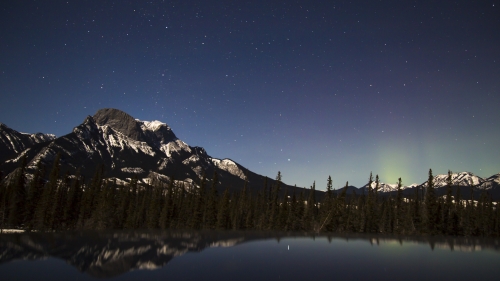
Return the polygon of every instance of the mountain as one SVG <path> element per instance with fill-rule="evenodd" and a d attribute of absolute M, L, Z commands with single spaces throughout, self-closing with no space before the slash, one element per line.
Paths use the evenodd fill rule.
<path fill-rule="evenodd" d="M 34 134 L 21 133 L 14 130 L 2 123 L 0 123 L 0 163 L 2 163 L 15 155 L 20 153 L 26 149 L 31 147 L 38 143 L 42 143 L 51 141 L 55 139 L 55 135 L 38 133 Z"/>
<path fill-rule="evenodd" d="M 381 193 L 397 191 L 397 184 L 389 184 L 380 182 L 378 188 L 378 192 L 383 192 Z M 368 192 L 368 182 L 367 184 L 360 188 L 360 191 L 363 192 Z M 409 186 L 401 186 L 402 191 L 403 190 L 417 186 L 416 184 L 413 184 Z M 376 182 L 372 182 L 371 184 L 371 188 L 374 189 L 376 188 Z"/>
<path fill-rule="evenodd" d="M 458 173 L 452 173 L 452 185 L 457 186 L 473 186 L 475 187 L 480 185 L 486 181 L 482 178 L 477 176 L 472 173 L 468 172 L 462 172 Z M 436 188 L 442 187 L 446 186 L 446 181 L 448 176 L 447 174 L 435 175 L 433 181 L 435 189 Z M 420 185 L 427 188 L 427 181 L 423 183 Z"/>
<path fill-rule="evenodd" d="M 489 177 L 482 182 L 479 186 L 480 188 L 485 190 L 500 189 L 500 173 L 494 175 Z"/>
<path fill-rule="evenodd" d="M 452 182 L 453 192 L 455 193 L 457 188 L 461 189 L 462 196 L 466 195 L 469 196 L 472 190 L 474 198 L 479 198 L 484 189 L 490 194 L 494 200 L 500 200 L 500 173 L 492 176 L 486 179 L 477 176 L 470 172 L 460 172 L 458 173 L 452 173 Z M 440 196 L 446 194 L 446 180 L 448 176 L 447 174 L 434 175 L 434 186 L 438 195 Z M 379 186 L 378 191 L 380 196 L 393 196 L 397 191 L 397 184 L 390 184 L 379 182 Z M 428 185 L 427 181 L 420 184 L 415 183 L 410 185 L 401 187 L 404 196 L 413 196 L 415 188 L 425 189 Z M 359 188 L 352 188 L 348 189 L 347 193 L 352 193 L 355 189 L 357 194 L 368 194 L 368 184 L 367 184 Z M 375 190 L 376 183 L 372 181 L 371 188 Z"/>
<path fill-rule="evenodd" d="M 219 159 L 211 157 L 202 147 L 193 147 L 178 139 L 170 127 L 165 123 L 158 121 L 140 121 L 119 109 L 100 109 L 94 116 L 89 116 L 69 134 L 56 138 L 44 135 L 47 141 L 26 145 L 20 143 L 8 159 L 0 164 L 0 168 L 6 174 L 12 172 L 18 167 L 21 156 L 26 156 L 28 163 L 27 171 L 33 172 L 38 162 L 42 163 L 50 170 L 56 155 L 60 154 L 62 174 L 67 171 L 74 175 L 79 168 L 81 174 L 87 178 L 92 177 L 97 169 L 103 164 L 106 177 L 128 181 L 135 176 L 145 183 L 149 183 L 153 180 L 168 182 L 172 176 L 177 180 L 189 185 L 198 183 L 205 173 L 207 178 L 211 179 L 215 170 L 218 175 L 220 189 L 240 190 L 247 180 L 250 188 L 255 191 L 260 190 L 263 186 L 265 177 L 252 172 L 230 159 Z M 2 129 L 2 135 L 7 135 L 6 139 L 14 139 L 10 136 L 23 135 L 11 129 Z M 274 180 L 269 179 L 267 183 L 272 184 Z"/>

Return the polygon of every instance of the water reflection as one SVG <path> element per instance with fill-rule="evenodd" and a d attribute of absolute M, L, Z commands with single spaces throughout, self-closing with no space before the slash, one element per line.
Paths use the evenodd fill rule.
<path fill-rule="evenodd" d="M 104 278 L 116 277 L 132 271 L 168 268 L 167 264 L 188 253 L 197 253 L 219 247 L 231 247 L 244 244 L 245 246 L 234 247 L 235 251 L 240 249 L 249 257 L 260 260 L 253 267 L 263 267 L 268 265 L 259 263 L 279 263 L 276 259 L 282 259 L 292 264 L 301 264 L 303 256 L 310 256 L 314 259 L 315 255 L 330 259 L 339 258 L 329 252 L 339 251 L 340 256 L 362 259 L 369 246 L 390 249 L 402 249 L 409 246 L 423 246 L 427 249 L 443 251 L 443 249 L 456 252 L 470 252 L 487 250 L 495 254 L 495 259 L 500 250 L 499 240 L 489 239 L 446 237 L 395 237 L 368 235 L 345 235 L 311 236 L 307 234 L 295 233 L 228 232 L 138 231 L 117 231 L 111 232 L 34 233 L 10 234 L 0 234 L 0 271 L 12 261 L 27 260 L 41 260 L 54 258 L 62 260 L 91 277 Z M 229 268 L 244 268 L 243 264 L 254 263 L 250 259 L 243 262 L 229 261 Z M 272 255 L 268 251 L 278 246 L 280 255 L 268 261 L 265 260 Z M 211 251 L 209 259 L 222 259 L 224 253 Z M 298 256 L 285 256 L 285 253 L 294 253 Z M 335 243 L 336 248 L 327 247 Z M 181 259 L 180 264 L 188 259 Z M 206 265 L 205 261 L 197 261 Z M 198 259 L 190 256 L 191 260 Z M 234 256 L 234 251 L 229 253 Z M 416 251 L 409 249 L 405 251 Z"/>

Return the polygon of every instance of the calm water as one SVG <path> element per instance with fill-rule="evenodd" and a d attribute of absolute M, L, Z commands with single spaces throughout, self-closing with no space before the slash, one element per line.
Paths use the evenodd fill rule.
<path fill-rule="evenodd" d="M 435 238 L 431 241 L 421 238 L 399 238 L 368 236 L 321 236 L 287 235 L 272 233 L 212 232 L 133 232 L 34 234 L 0 234 L 0 280 L 94 280 L 98 279 L 119 280 L 500 280 L 500 246 L 498 240 L 461 239 L 453 238 Z"/>

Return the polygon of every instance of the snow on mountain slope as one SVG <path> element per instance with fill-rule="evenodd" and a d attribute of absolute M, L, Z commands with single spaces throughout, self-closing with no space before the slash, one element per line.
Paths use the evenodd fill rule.
<path fill-rule="evenodd" d="M 20 153 L 28 148 L 32 147 L 33 145 L 54 140 L 56 138 L 55 135 L 50 134 L 36 133 L 34 134 L 22 133 L 12 129 L 0 122 L 0 161 L 5 161 L 10 156 L 15 154 Z"/>
<path fill-rule="evenodd" d="M 165 176 L 176 174 L 176 180 L 198 183 L 200 178 L 205 174 L 211 175 L 214 170 L 218 172 L 221 179 L 229 185 L 246 178 L 243 167 L 228 159 L 221 160 L 211 158 L 202 147 L 192 147 L 176 137 L 168 125 L 159 121 L 142 121 L 135 119 L 126 113 L 116 109 L 101 109 L 93 117 L 89 116 L 69 134 L 54 139 L 46 135 L 39 135 L 51 140 L 45 145 L 22 153 L 28 157 L 28 169 L 33 171 L 39 161 L 47 167 L 51 167 L 56 155 L 60 153 L 65 169 L 69 169 L 72 174 L 79 168 L 85 177 L 92 176 L 100 165 L 104 165 L 106 176 L 123 179 L 134 177 L 141 179 L 147 178 L 152 172 L 159 173 Z M 10 163 L 3 161 L 0 165 L 7 163 L 10 170 L 17 168 L 18 162 L 21 157 L 20 152 L 13 152 Z"/>
<path fill-rule="evenodd" d="M 214 163 L 216 167 L 217 167 L 230 173 L 239 177 L 244 180 L 248 179 L 247 178 L 244 172 L 238 166 L 235 162 L 229 159 L 225 159 L 221 160 L 216 158 L 211 158 L 212 163 Z"/>
<path fill-rule="evenodd" d="M 457 186 L 477 186 L 482 184 L 485 180 L 482 178 L 477 176 L 472 173 L 468 172 L 461 172 L 459 173 L 452 173 L 452 185 Z M 442 174 L 434 176 L 433 184 L 434 182 L 434 187 L 437 188 L 446 186 L 446 180 L 448 176 L 447 174 Z M 421 185 L 425 187 L 427 186 L 427 182 L 425 182 Z"/>
<path fill-rule="evenodd" d="M 56 138 L 57 137 L 53 134 L 35 133 L 34 134 L 24 133 L 21 132 L 21 134 L 28 136 L 32 141 L 34 143 L 38 143 L 50 141 Z"/>
<path fill-rule="evenodd" d="M 138 141 L 129 138 L 123 135 L 122 133 L 114 131 L 113 129 L 107 126 L 97 126 L 102 133 L 103 138 L 106 143 L 106 145 L 111 156 L 113 156 L 114 152 L 111 148 L 115 147 L 120 149 L 121 152 L 125 149 L 131 149 L 137 153 L 141 152 L 148 155 L 154 156 L 155 152 L 146 142 Z"/>
<path fill-rule="evenodd" d="M 487 190 L 498 187 L 500 187 L 500 173 L 498 173 L 486 179 L 480 186 L 480 188 Z"/>
<path fill-rule="evenodd" d="M 490 177 L 485 180 L 486 181 L 498 184 L 500 184 L 500 173 L 496 174 Z"/>
<path fill-rule="evenodd" d="M 134 119 L 138 122 L 142 123 L 141 128 L 144 130 L 156 131 L 157 130 L 163 126 L 169 126 L 165 123 L 161 122 L 157 120 L 151 121 L 142 121 L 138 119 Z"/>
<path fill-rule="evenodd" d="M 381 182 L 379 182 L 378 191 L 379 192 L 384 192 L 382 193 L 397 191 L 397 183 L 393 184 L 389 184 Z M 402 190 L 413 187 L 415 185 L 416 187 L 416 184 L 413 184 L 409 186 L 401 186 L 401 190 Z M 371 184 L 371 188 L 375 190 L 376 186 L 376 182 L 372 182 Z M 367 183 L 366 185 L 361 188 L 363 189 L 367 189 L 368 185 Z"/>
<path fill-rule="evenodd" d="M 462 172 L 458 173 L 452 173 L 452 185 L 457 186 L 471 186 L 478 187 L 491 188 L 492 184 L 500 184 L 500 175 L 491 177 L 486 180 L 473 174 L 469 172 Z M 446 186 L 446 180 L 448 176 L 447 174 L 441 174 L 439 175 L 435 175 L 433 183 L 435 188 L 438 188 Z M 397 191 L 397 184 L 393 184 L 379 183 L 379 192 L 390 192 Z M 419 185 L 414 183 L 408 186 L 402 186 L 401 188 L 402 190 L 419 186 L 427 187 L 427 181 Z M 375 190 L 376 183 L 372 181 L 371 187 Z M 367 188 L 367 185 L 361 188 Z M 488 184 L 487 182 L 492 182 Z"/>
<path fill-rule="evenodd" d="M 186 143 L 178 139 L 165 144 L 161 144 L 159 148 L 167 157 L 171 157 L 173 152 L 175 153 L 179 153 L 182 151 L 189 153 L 191 153 L 192 152 L 190 148 Z"/>

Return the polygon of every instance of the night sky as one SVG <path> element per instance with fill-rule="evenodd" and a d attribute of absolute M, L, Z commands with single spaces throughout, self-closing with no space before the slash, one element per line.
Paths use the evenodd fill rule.
<path fill-rule="evenodd" d="M 280 170 L 285 183 L 309 187 L 315 181 L 318 189 L 324 189 L 330 174 L 337 189 L 347 182 L 358 187 L 367 182 L 370 171 L 380 175 L 382 182 L 394 183 L 402 176 L 403 184 L 420 183 L 426 180 L 429 167 L 437 174 L 468 171 L 485 178 L 500 172 L 500 4 L 493 1 L 126 1 L 5 1 L 0 4 L 0 122 L 18 131 L 52 133 L 62 137 L 98 110 L 107 107 L 118 108 L 141 120 L 159 120 L 168 124 L 178 137 L 190 145 L 204 147 L 212 157 L 232 159 L 254 172 L 274 178 Z"/>

